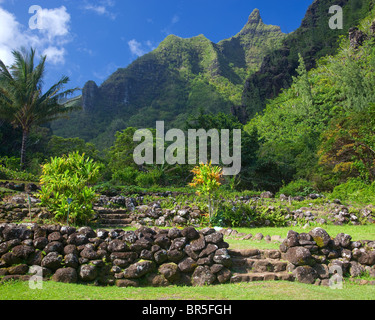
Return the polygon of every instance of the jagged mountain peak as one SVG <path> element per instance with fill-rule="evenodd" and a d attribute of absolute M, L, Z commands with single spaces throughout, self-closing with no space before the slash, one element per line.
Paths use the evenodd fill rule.
<path fill-rule="evenodd" d="M 280 31 L 281 33 L 281 30 L 279 26 L 268 25 L 264 24 L 263 19 L 262 21 L 261 15 L 259 9 L 254 9 L 252 13 L 250 15 L 247 22 L 240 32 L 239 32 L 237 36 L 241 36 L 249 34 L 253 34 L 256 30 L 271 29 L 275 31 Z"/>
<path fill-rule="evenodd" d="M 251 14 L 250 14 L 247 24 L 258 24 L 263 21 L 262 20 L 259 9 L 255 8 Z"/>

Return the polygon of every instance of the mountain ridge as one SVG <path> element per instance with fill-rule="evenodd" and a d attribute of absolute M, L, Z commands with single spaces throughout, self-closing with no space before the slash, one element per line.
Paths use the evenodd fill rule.
<path fill-rule="evenodd" d="M 258 9 L 254 9 L 243 28 L 233 37 L 214 43 L 201 34 L 190 38 L 182 38 L 175 35 L 168 35 L 156 49 L 137 59 L 125 68 L 119 68 L 99 86 L 92 79 L 85 84 L 82 94 L 83 111 L 72 115 L 70 120 L 62 122 L 55 122 L 52 126 L 55 134 L 63 136 L 78 136 L 86 140 L 98 142 L 106 135 L 106 141 L 118 130 L 124 130 L 127 126 L 144 127 L 154 126 L 155 120 L 166 120 L 168 127 L 182 127 L 190 115 L 195 114 L 202 108 L 207 112 L 221 112 L 230 113 L 233 105 L 240 104 L 244 84 L 247 77 L 259 68 L 264 56 L 273 48 L 277 47 L 285 36 L 280 27 L 264 24 Z M 69 133 L 67 127 L 74 131 Z M 92 129 L 92 123 L 97 124 Z"/>

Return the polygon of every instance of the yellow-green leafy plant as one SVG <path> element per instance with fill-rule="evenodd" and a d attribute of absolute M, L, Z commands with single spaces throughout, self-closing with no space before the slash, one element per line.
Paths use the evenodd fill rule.
<path fill-rule="evenodd" d="M 221 185 L 221 182 L 223 174 L 223 169 L 218 166 L 213 166 L 211 162 L 206 164 L 202 163 L 198 166 L 197 166 L 191 171 L 194 175 L 193 179 L 189 186 L 195 188 L 198 195 L 207 196 L 208 200 L 210 221 L 215 213 L 214 206 L 214 197 L 215 193 Z"/>
<path fill-rule="evenodd" d="M 94 214 L 93 205 L 97 197 L 95 192 L 92 187 L 98 180 L 100 176 L 101 165 L 86 157 L 76 152 L 67 156 L 51 158 L 51 161 L 42 166 L 42 175 L 40 179 L 41 189 L 39 196 L 41 201 L 41 205 L 46 207 L 55 214 L 55 218 L 59 221 L 71 221 L 78 225 L 87 224 Z"/>

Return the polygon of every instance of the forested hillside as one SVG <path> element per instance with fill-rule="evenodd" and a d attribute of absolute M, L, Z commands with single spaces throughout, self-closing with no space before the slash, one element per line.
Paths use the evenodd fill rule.
<path fill-rule="evenodd" d="M 292 77 L 296 75 L 296 70 L 299 64 L 299 53 L 303 57 L 307 71 L 316 66 L 316 62 L 319 58 L 336 53 L 339 45 L 339 36 L 347 36 L 349 29 L 358 25 L 359 21 L 366 16 L 373 6 L 374 0 L 315 0 L 309 8 L 299 28 L 284 39 L 281 46 L 267 55 L 264 59 L 260 69 L 251 75 L 246 81 L 244 88 L 242 100 L 242 114 L 246 113 L 248 120 L 252 118 L 256 113 L 262 111 L 265 106 L 267 99 L 272 99 L 276 97 L 282 89 L 289 88 L 292 82 Z M 328 13 L 329 8 L 334 5 L 340 5 L 343 9 L 343 29 L 329 29 L 329 20 L 332 15 Z"/>
<path fill-rule="evenodd" d="M 375 32 L 374 14 L 370 13 L 368 17 L 362 20 L 359 27 L 351 29 L 348 36 L 341 39 L 338 54 L 328 55 L 318 60 L 316 67 L 308 71 L 302 55 L 299 56 L 299 66 L 290 88 L 285 90 L 273 100 L 269 100 L 265 110 L 250 121 L 245 128 L 249 132 L 257 130 L 261 143 L 258 153 L 258 170 L 262 171 L 266 180 L 279 186 L 281 181 L 290 181 L 294 179 L 306 179 L 318 190 L 330 190 L 351 178 L 357 178 L 366 183 L 374 182 L 375 174 L 375 124 L 374 120 L 375 94 Z"/>

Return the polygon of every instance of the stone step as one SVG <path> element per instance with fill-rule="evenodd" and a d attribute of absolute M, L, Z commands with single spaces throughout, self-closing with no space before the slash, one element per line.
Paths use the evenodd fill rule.
<path fill-rule="evenodd" d="M 262 273 L 233 273 L 231 279 L 230 278 L 230 283 L 250 282 L 257 281 L 273 281 L 280 280 L 288 281 L 292 281 L 296 280 L 292 273 L 286 272 L 264 272 Z"/>
<path fill-rule="evenodd" d="M 242 258 L 263 259 L 280 259 L 281 257 L 281 252 L 278 250 L 269 250 L 249 249 L 228 249 L 228 253 L 233 257 L 231 258 Z"/>
<path fill-rule="evenodd" d="M 132 220 L 133 219 L 128 218 L 122 219 L 112 219 L 100 218 L 99 221 L 100 223 L 105 224 L 131 224 Z"/>
<path fill-rule="evenodd" d="M 288 263 L 287 262 L 275 259 L 262 259 L 242 258 L 238 258 L 232 257 L 232 263 L 233 269 L 248 272 L 250 271 L 255 273 L 266 272 L 279 272 L 286 271 Z"/>
<path fill-rule="evenodd" d="M 105 229 L 121 229 L 125 228 L 130 227 L 130 224 L 111 224 L 105 223 L 101 223 L 99 224 L 100 228 Z"/>
<path fill-rule="evenodd" d="M 100 218 L 105 219 L 125 219 L 129 218 L 130 215 L 128 214 L 109 213 L 107 214 L 99 214 Z"/>
<path fill-rule="evenodd" d="M 100 208 L 94 208 L 94 212 L 95 210 L 97 213 L 106 215 L 107 214 L 129 214 L 129 210 L 127 209 L 118 208 L 118 209 Z"/>

